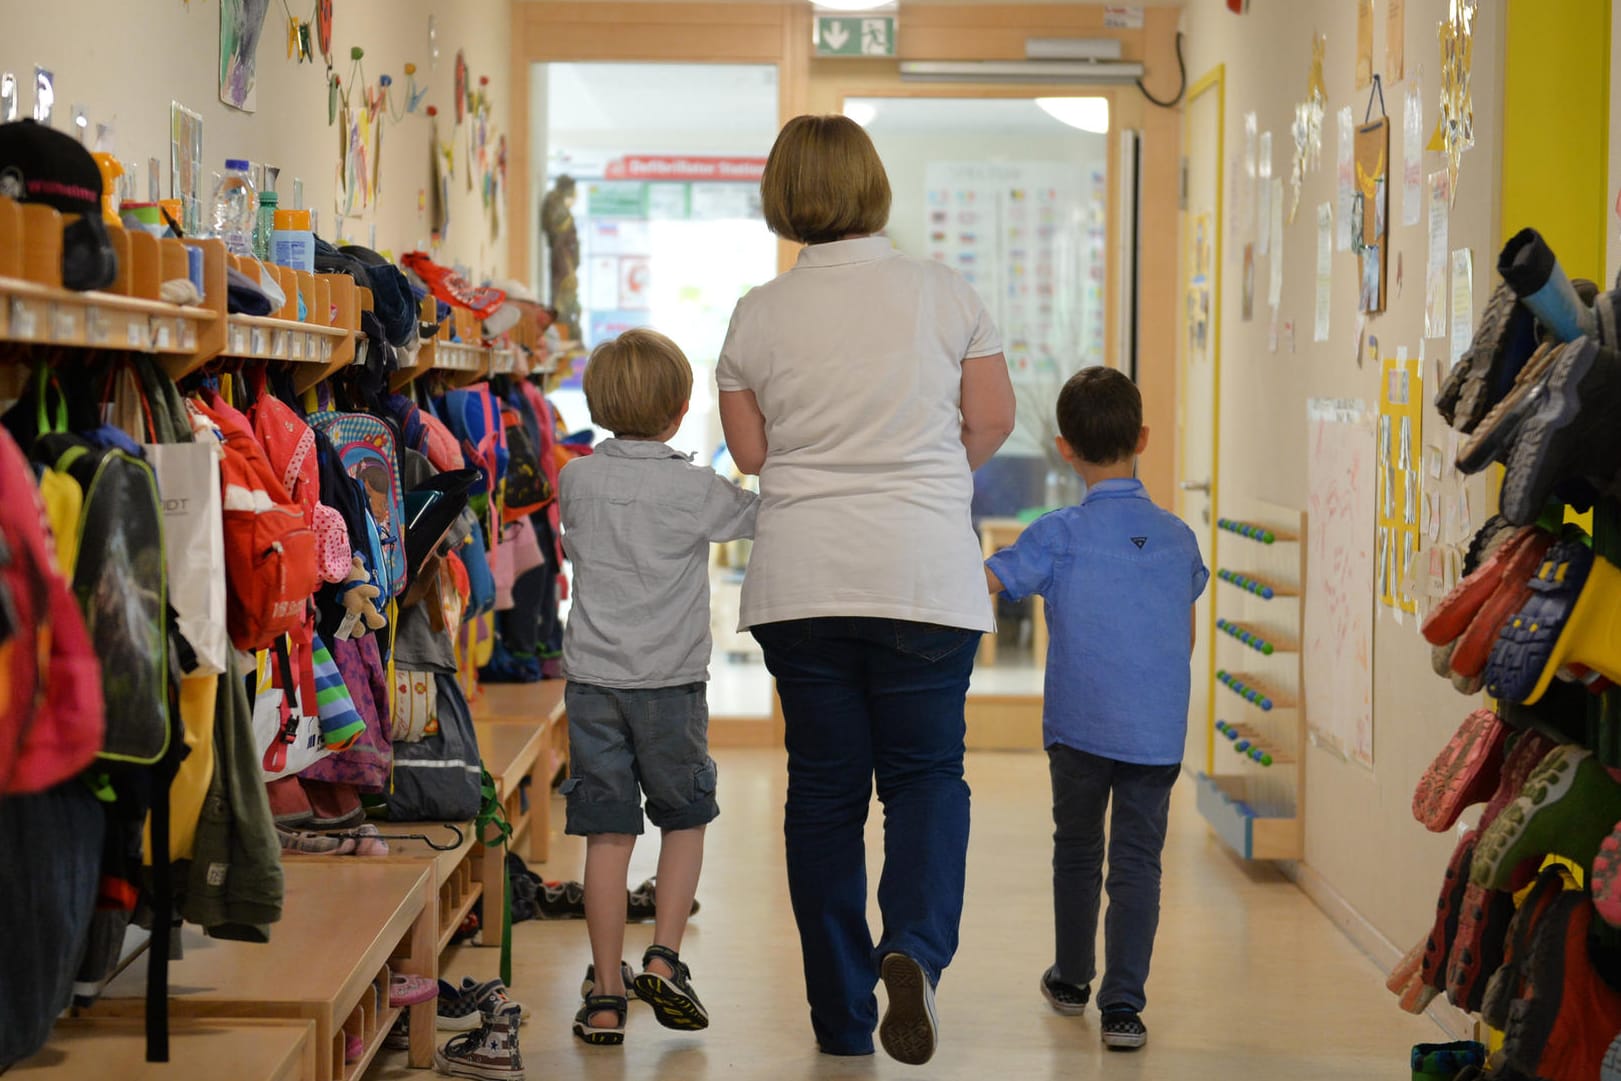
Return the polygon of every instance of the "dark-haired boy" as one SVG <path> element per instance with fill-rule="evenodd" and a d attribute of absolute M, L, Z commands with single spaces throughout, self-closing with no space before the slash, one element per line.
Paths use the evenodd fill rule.
<path fill-rule="evenodd" d="M 1194 534 L 1181 520 L 1152 503 L 1134 472 L 1148 440 L 1138 387 L 1112 368 L 1089 368 L 1069 379 L 1057 402 L 1058 448 L 1089 489 L 1083 503 L 1044 515 L 986 565 L 990 589 L 1016 600 L 1035 593 L 1043 597 L 1050 629 L 1043 726 L 1054 794 L 1054 893 L 1057 960 L 1042 976 L 1040 989 L 1052 1008 L 1063 1014 L 1083 1014 L 1096 970 L 1095 945 L 1105 853 L 1105 813 L 1113 800 L 1109 837 L 1104 977 L 1098 996 L 1104 1044 L 1115 1050 L 1143 1047 L 1148 1035 L 1140 1016 L 1158 920 L 1161 866 L 1171 789 L 1179 773 L 1186 734 L 1193 629 L 1192 608 L 1209 580 Z"/>

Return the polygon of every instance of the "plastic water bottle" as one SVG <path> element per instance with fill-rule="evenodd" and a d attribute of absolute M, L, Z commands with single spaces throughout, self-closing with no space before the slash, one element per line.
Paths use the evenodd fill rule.
<path fill-rule="evenodd" d="M 239 159 L 228 159 L 225 164 L 225 170 L 214 193 L 212 216 L 212 235 L 223 240 L 229 253 L 250 258 L 254 255 L 254 235 L 257 223 L 257 203 L 256 192 L 249 174 L 249 162 Z"/>

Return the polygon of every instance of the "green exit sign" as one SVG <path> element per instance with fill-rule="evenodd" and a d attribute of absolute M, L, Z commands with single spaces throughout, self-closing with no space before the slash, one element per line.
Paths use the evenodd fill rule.
<path fill-rule="evenodd" d="M 892 15 L 818 15 L 816 21 L 816 55 L 820 57 L 848 57 L 893 58 L 896 54 L 896 18 Z"/>

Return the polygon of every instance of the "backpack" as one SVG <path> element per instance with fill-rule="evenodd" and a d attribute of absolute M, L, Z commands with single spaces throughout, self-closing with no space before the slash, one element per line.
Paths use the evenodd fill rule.
<path fill-rule="evenodd" d="M 221 432 L 224 451 L 221 473 L 227 592 L 227 626 L 234 646 L 247 653 L 270 647 L 283 635 L 303 626 L 307 604 L 319 586 L 316 536 L 306 523 L 303 508 L 291 500 L 244 416 L 211 390 L 191 401 Z"/>
<path fill-rule="evenodd" d="M 406 589 L 407 563 L 405 547 L 403 494 L 393 431 L 381 419 L 367 414 L 321 411 L 308 417 L 309 424 L 327 435 L 339 456 L 345 471 L 363 486 L 366 506 L 376 530 L 376 562 L 370 566 L 385 597 L 399 596 Z"/>
<path fill-rule="evenodd" d="M 471 494 L 491 496 L 498 491 L 508 468 L 508 451 L 505 440 L 505 429 L 498 401 L 487 383 L 476 383 L 464 388 L 448 392 L 441 401 L 444 423 L 461 442 L 464 456 L 468 466 L 480 469 L 484 474 L 484 480 L 472 489 Z"/>
<path fill-rule="evenodd" d="M 545 507 L 552 499 L 553 491 L 542 469 L 527 426 L 520 412 L 511 406 L 502 405 L 502 414 L 508 451 L 508 460 L 503 500 L 503 521 L 507 524 L 519 522 Z"/>
<path fill-rule="evenodd" d="M 0 429 L 0 617 L 5 637 L 0 647 L 0 789 L 0 798 L 48 790 L 89 765 L 103 744 L 103 707 L 99 666 L 74 597 L 56 565 L 44 525 L 44 512 L 29 463 L 10 435 Z"/>
<path fill-rule="evenodd" d="M 442 674 L 424 674 L 434 682 L 438 731 L 415 742 L 401 742 L 394 746 L 393 788 L 388 795 L 388 815 L 392 821 L 445 821 L 464 822 L 477 816 L 482 808 L 482 766 L 474 724 L 465 698 L 454 677 Z"/>
<path fill-rule="evenodd" d="M 351 552 L 348 533 L 341 514 L 321 501 L 320 472 L 313 431 L 293 409 L 273 395 L 261 392 L 249 411 L 257 438 L 265 450 L 271 466 L 280 474 L 290 499 L 302 506 L 306 522 L 316 537 L 319 578 L 328 583 L 342 582 L 351 571 Z"/>
<path fill-rule="evenodd" d="M 39 438 L 34 453 L 77 483 L 82 493 L 76 562 L 70 572 L 72 590 L 84 619 L 93 657 L 100 665 L 103 694 L 117 706 L 108 712 L 99 757 L 110 762 L 152 766 L 164 758 L 171 736 L 169 687 L 168 590 L 162 529 L 162 509 L 155 475 L 148 462 L 120 448 L 100 448 L 73 434 L 52 434 Z"/>

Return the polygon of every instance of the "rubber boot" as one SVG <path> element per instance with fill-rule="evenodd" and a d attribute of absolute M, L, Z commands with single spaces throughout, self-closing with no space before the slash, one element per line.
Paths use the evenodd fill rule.
<path fill-rule="evenodd" d="M 1482 1020 L 1499 1031 L 1506 1028 L 1513 1005 L 1519 999 L 1530 955 L 1531 942 L 1538 921 L 1570 883 L 1563 868 L 1555 866 L 1544 869 L 1537 878 L 1531 890 L 1522 901 L 1508 927 L 1503 965 L 1490 977 L 1480 1009 Z"/>
<path fill-rule="evenodd" d="M 1522 793 L 1482 832 L 1469 870 L 1471 882 L 1493 889 L 1511 889 L 1515 870 L 1522 864 L 1555 853 L 1581 866 L 1590 866 L 1615 822 L 1621 821 L 1621 787 L 1589 751 L 1572 745 L 1562 745 L 1551 752 L 1526 780 Z"/>
<path fill-rule="evenodd" d="M 1505 395 L 1515 376 L 1536 349 L 1538 341 L 1535 315 L 1518 300 L 1513 288 L 1501 282 L 1492 293 L 1470 345 L 1439 388 L 1435 401 L 1439 413 L 1449 425 L 1462 432 L 1471 432 L 1495 403 Z"/>
<path fill-rule="evenodd" d="M 1412 810 L 1416 820 L 1432 832 L 1442 833 L 1450 829 L 1466 807 L 1488 801 L 1498 786 L 1508 730 L 1492 710 L 1476 710 L 1467 717 L 1421 778 L 1413 796 Z"/>
<path fill-rule="evenodd" d="M 1487 684 L 1495 696 L 1532 704 L 1539 701 L 1562 667 L 1576 663 L 1613 681 L 1621 680 L 1621 571 L 1606 559 L 1595 555 L 1579 542 L 1566 542 L 1553 550 L 1566 549 L 1568 557 L 1533 582 L 1534 598 L 1504 627 L 1487 672 Z M 1552 551 L 1544 568 L 1555 561 Z M 1581 575 L 1584 561 L 1589 569 Z"/>
<path fill-rule="evenodd" d="M 1516 433 L 1508 458 L 1501 498 L 1501 514 L 1515 524 L 1531 524 L 1541 517 L 1562 481 L 1584 477 L 1602 492 L 1621 491 L 1621 427 L 1614 419 L 1621 411 L 1621 354 L 1599 346 L 1593 339 L 1584 339 L 1563 347 L 1546 377 L 1533 388 L 1527 416 Z"/>
<path fill-rule="evenodd" d="M 1478 831 L 1471 831 L 1460 839 L 1447 866 L 1437 901 L 1435 918 L 1425 944 L 1419 973 L 1425 986 L 1437 989 L 1444 989 L 1447 963 L 1457 930 L 1464 894 L 1470 880 L 1470 868 L 1479 837 Z"/>
<path fill-rule="evenodd" d="M 1473 572 L 1462 578 L 1428 615 L 1421 626 L 1421 634 L 1434 646 L 1458 640 L 1499 587 L 1506 573 L 1513 571 L 1522 578 L 1528 578 L 1541 559 L 1541 555 L 1527 556 L 1521 555 L 1538 533 L 1528 526 L 1515 531 L 1489 555 Z"/>
<path fill-rule="evenodd" d="M 1542 530 L 1535 530 L 1533 535 L 1503 567 L 1498 588 L 1482 607 L 1455 645 L 1450 661 L 1452 674 L 1472 678 L 1482 675 L 1504 627 L 1532 598 L 1531 580 L 1555 541 L 1555 536 Z"/>
<path fill-rule="evenodd" d="M 1621 994 L 1603 980 L 1589 952 L 1589 932 L 1593 923 L 1593 908 L 1581 893 L 1565 893 L 1539 922 L 1532 946 L 1528 994 L 1512 1009 L 1503 1049 L 1506 1060 L 1535 1077 L 1558 1081 L 1599 1078 L 1610 1046 L 1621 1025 Z"/>
<path fill-rule="evenodd" d="M 1465 892 L 1458 926 L 1452 950 L 1449 956 L 1446 978 L 1446 996 L 1459 1009 L 1472 1013 L 1479 1010 L 1490 978 L 1503 963 L 1507 929 L 1515 911 L 1512 894 L 1506 891 L 1492 890 L 1471 883 Z"/>
<path fill-rule="evenodd" d="M 1591 306 L 1584 302 L 1544 239 L 1533 229 L 1523 229 L 1506 244 L 1499 258 L 1498 270 L 1505 283 L 1511 287 L 1523 305 L 1532 311 L 1543 326 L 1561 341 L 1567 342 L 1597 333 L 1596 316 Z"/>

